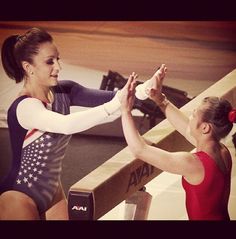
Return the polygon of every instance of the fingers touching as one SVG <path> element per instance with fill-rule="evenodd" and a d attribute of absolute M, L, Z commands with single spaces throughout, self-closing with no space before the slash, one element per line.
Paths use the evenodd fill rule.
<path fill-rule="evenodd" d="M 167 68 L 165 64 L 162 64 L 161 66 L 156 72 L 150 80 L 151 80 L 152 86 L 146 88 L 146 92 L 149 96 L 150 99 L 157 103 L 161 102 L 162 98 L 163 98 L 162 91 L 162 86 L 165 75 L 167 71 Z M 134 101 L 136 84 L 136 80 L 138 76 L 134 71 L 129 77 L 127 82 L 125 86 L 123 87 L 122 92 L 122 109 L 127 110 L 131 110 Z"/>

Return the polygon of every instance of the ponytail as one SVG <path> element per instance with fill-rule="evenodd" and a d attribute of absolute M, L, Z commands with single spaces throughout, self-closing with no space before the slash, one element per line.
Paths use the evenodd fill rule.
<path fill-rule="evenodd" d="M 24 76 L 24 71 L 22 67 L 17 61 L 15 55 L 15 46 L 18 40 L 19 36 L 17 35 L 12 35 L 5 40 L 2 46 L 1 54 L 2 64 L 5 71 L 8 76 L 12 79 L 16 81 L 16 83 L 21 82 Z"/>
<path fill-rule="evenodd" d="M 25 34 L 21 35 L 13 35 L 9 37 L 4 41 L 1 52 L 2 64 L 4 69 L 6 73 L 10 78 L 15 80 L 17 83 L 23 80 L 23 79 L 26 74 L 22 66 L 22 61 L 26 61 L 32 64 L 33 62 L 33 57 L 38 54 L 40 44 L 47 42 L 53 42 L 52 36 L 43 29 L 35 28 L 30 28 Z"/>
<path fill-rule="evenodd" d="M 232 106 L 230 102 L 225 99 L 223 99 L 216 97 L 208 97 L 204 98 L 203 102 L 208 104 L 208 108 L 207 106 L 203 111 L 202 119 L 204 122 L 208 122 L 212 124 L 214 136 L 219 140 L 226 137 L 229 134 L 233 127 L 233 123 L 236 122 L 236 111 Z"/>

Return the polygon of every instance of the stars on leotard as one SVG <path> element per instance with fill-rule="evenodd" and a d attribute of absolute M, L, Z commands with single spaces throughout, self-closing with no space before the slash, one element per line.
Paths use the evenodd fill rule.
<path fill-rule="evenodd" d="M 21 184 L 21 180 L 17 179 L 16 183 L 17 181 L 17 184 Z"/>
<path fill-rule="evenodd" d="M 51 150 L 50 149 L 53 145 L 51 141 L 50 143 L 51 136 L 49 135 L 43 135 L 37 139 L 29 145 L 23 150 L 21 167 L 16 180 L 16 184 L 26 184 L 28 188 L 33 187 L 34 183 L 38 181 L 38 177 L 39 177 L 44 174 L 47 164 L 48 154 Z"/>

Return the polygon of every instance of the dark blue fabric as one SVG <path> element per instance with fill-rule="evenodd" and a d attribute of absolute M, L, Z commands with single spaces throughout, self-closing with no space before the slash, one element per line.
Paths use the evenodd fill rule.
<path fill-rule="evenodd" d="M 40 213 L 42 213 L 46 211 L 51 203 L 49 199 L 42 199 L 38 186 L 37 192 L 30 190 L 26 185 L 19 185 L 15 182 L 19 180 L 19 171 L 21 176 L 24 167 L 23 163 L 29 162 L 30 159 L 24 156 L 26 149 L 29 153 L 29 148 L 22 149 L 25 137 L 28 131 L 20 126 L 16 114 L 16 110 L 19 103 L 29 96 L 19 96 L 11 105 L 8 110 L 8 116 L 7 118 L 11 144 L 12 154 L 12 164 L 9 172 L 0 185 L 0 193 L 13 189 L 21 191 L 33 198 L 37 205 Z M 54 95 L 54 101 L 52 105 L 52 111 L 64 114 L 70 114 L 70 106 L 94 107 L 110 101 L 115 96 L 115 92 L 87 88 L 75 82 L 65 80 L 63 81 L 59 81 L 58 85 L 52 88 Z M 55 148 L 51 147 L 51 151 L 48 156 L 56 158 L 56 154 L 52 151 L 58 152 L 57 147 L 61 147 L 63 143 L 63 152 L 61 151 L 59 156 L 62 157 L 70 138 L 71 137 L 59 134 L 45 132 L 43 137 L 50 137 L 50 145 L 57 145 Z M 47 194 L 52 194 L 53 190 L 47 190 Z M 46 161 L 46 165 L 50 165 L 50 163 Z M 58 163 L 56 167 L 60 167 L 60 163 Z M 54 175 L 54 180 L 58 177 Z M 46 169 L 44 172 L 49 173 Z M 46 182 L 42 182 L 42 185 Z M 49 198 L 53 197 L 53 194 Z"/>
<path fill-rule="evenodd" d="M 11 189 L 14 183 L 15 179 L 20 167 L 21 161 L 21 153 L 22 147 L 27 130 L 21 127 L 18 122 L 16 114 L 16 109 L 19 102 L 28 97 L 26 96 L 21 96 L 14 101 L 8 110 L 7 120 L 8 124 L 11 145 L 12 155 L 12 162 L 11 167 L 9 173 L 5 177 L 0 185 L 0 193 Z"/>
<path fill-rule="evenodd" d="M 87 88 L 75 82 L 66 80 L 64 81 L 60 81 L 60 84 L 53 89 L 55 93 L 65 93 L 69 96 L 70 100 L 70 105 L 73 106 L 94 107 L 100 105 L 109 101 L 113 98 L 116 92 L 112 91 L 108 91 L 95 89 Z"/>

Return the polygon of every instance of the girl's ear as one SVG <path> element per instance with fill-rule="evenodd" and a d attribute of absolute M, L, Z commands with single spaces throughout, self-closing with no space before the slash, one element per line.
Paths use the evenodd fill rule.
<path fill-rule="evenodd" d="M 26 61 L 23 61 L 22 64 L 22 66 L 24 70 L 28 75 L 32 74 L 31 67 L 30 63 Z"/>
<path fill-rule="evenodd" d="M 203 134 L 207 134 L 210 133 L 211 129 L 211 125 L 209 123 L 203 122 L 201 126 L 201 130 Z"/>

